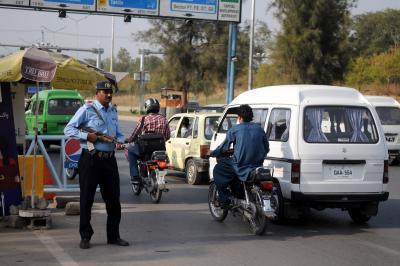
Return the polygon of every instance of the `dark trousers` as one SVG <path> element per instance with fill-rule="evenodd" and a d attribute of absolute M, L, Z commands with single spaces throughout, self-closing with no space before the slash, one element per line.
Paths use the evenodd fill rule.
<path fill-rule="evenodd" d="M 229 197 L 232 196 L 227 187 L 231 187 L 231 191 L 240 193 L 240 181 L 234 169 L 232 159 L 223 159 L 218 161 L 218 162 L 214 168 L 213 171 L 214 182 L 217 188 L 219 197 L 219 203 L 225 203 L 229 202 Z"/>
<path fill-rule="evenodd" d="M 116 160 L 114 156 L 110 158 L 102 158 L 97 154 L 90 154 L 87 150 L 83 150 L 79 163 L 80 200 L 80 223 L 79 230 L 82 239 L 90 239 L 94 232 L 90 223 L 91 217 L 91 211 L 97 186 L 99 185 L 101 194 L 106 206 L 107 214 L 107 240 L 113 240 L 119 237 L 119 224 L 121 219 L 120 190 L 120 185 L 118 169 Z"/>

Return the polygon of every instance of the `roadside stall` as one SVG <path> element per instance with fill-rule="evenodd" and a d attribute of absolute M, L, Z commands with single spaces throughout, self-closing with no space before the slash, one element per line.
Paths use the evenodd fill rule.
<path fill-rule="evenodd" d="M 107 80 L 115 84 L 115 77 L 111 74 L 71 57 L 50 51 L 39 49 L 33 47 L 26 50 L 16 52 L 6 57 L 0 58 L 0 84 L 1 88 L 0 105 L 0 142 L 8 144 L 7 145 L 1 144 L 1 150 L 0 159 L 5 158 L 7 164 L 0 163 L 2 174 L 0 177 L 0 196 L 3 195 L 4 201 L 0 208 L 0 214 L 4 215 L 8 215 L 10 205 L 18 205 L 21 200 L 21 180 L 20 176 L 26 176 L 18 171 L 18 164 L 16 144 L 16 139 L 20 144 L 25 144 L 25 115 L 23 107 L 24 105 L 26 89 L 29 85 L 36 84 L 36 88 L 49 88 L 83 90 L 93 90 L 97 82 Z M 51 165 L 50 168 L 51 174 L 58 189 L 66 188 L 67 184 L 62 184 L 61 178 Z M 51 76 L 42 69 L 37 68 L 44 62 L 51 62 L 54 67 L 54 72 Z M 33 155 L 35 156 L 38 146 L 37 135 L 33 138 Z M 35 67 L 24 67 L 28 57 L 32 58 L 29 62 Z M 5 165 L 12 170 L 6 171 Z M 34 189 L 29 195 L 34 195 Z M 36 161 L 32 166 L 36 168 Z M 31 186 L 34 187 L 34 179 Z"/>

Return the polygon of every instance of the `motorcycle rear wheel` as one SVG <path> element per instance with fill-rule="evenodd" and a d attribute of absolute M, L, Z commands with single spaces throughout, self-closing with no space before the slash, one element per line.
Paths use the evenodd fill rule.
<path fill-rule="evenodd" d="M 142 190 L 142 186 L 141 185 L 131 184 L 132 190 L 134 195 L 138 196 L 140 195 Z"/>
<path fill-rule="evenodd" d="M 153 183 L 154 181 L 155 186 L 154 190 L 150 192 L 150 196 L 154 204 L 155 202 L 156 204 L 160 202 L 162 195 L 162 190 L 160 190 L 157 184 L 157 179 L 155 170 L 150 173 L 150 177 L 152 180 Z"/>
<path fill-rule="evenodd" d="M 65 168 L 65 173 L 68 180 L 74 180 L 78 173 L 78 169 L 76 168 Z"/>
<path fill-rule="evenodd" d="M 267 226 L 267 219 L 265 215 L 264 214 L 260 200 L 262 200 L 262 195 L 258 193 L 261 193 L 259 192 L 252 192 L 251 199 L 252 203 L 254 203 L 254 205 L 255 209 L 251 211 L 253 212 L 252 217 L 248 220 L 252 232 L 257 235 L 262 235 L 265 233 Z"/>
<path fill-rule="evenodd" d="M 224 221 L 227 216 L 228 212 L 228 210 L 226 209 L 222 209 L 219 205 L 218 198 L 218 194 L 216 186 L 214 182 L 211 182 L 209 187 L 208 200 L 209 209 L 212 217 L 217 221 L 220 222 Z"/>

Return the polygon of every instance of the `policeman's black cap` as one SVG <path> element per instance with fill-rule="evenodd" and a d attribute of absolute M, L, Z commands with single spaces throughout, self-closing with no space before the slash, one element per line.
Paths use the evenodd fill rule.
<path fill-rule="evenodd" d="M 113 88 L 113 87 L 112 83 L 111 83 L 107 81 L 100 81 L 102 82 L 98 82 L 96 85 L 96 90 L 112 90 Z"/>

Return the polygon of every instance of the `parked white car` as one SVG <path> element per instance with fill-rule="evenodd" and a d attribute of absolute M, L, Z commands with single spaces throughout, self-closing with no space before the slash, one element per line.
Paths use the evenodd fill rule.
<path fill-rule="evenodd" d="M 382 125 L 386 140 L 388 148 L 389 156 L 389 161 L 391 165 L 398 165 L 400 161 L 400 104 L 396 100 L 391 97 L 385 96 L 366 96 L 366 98 L 375 108 L 379 116 Z"/>
<path fill-rule="evenodd" d="M 319 210 L 327 208 L 340 208 L 347 211 L 354 222 L 364 223 L 377 214 L 379 202 L 387 200 L 389 194 L 387 190 L 388 176 L 388 153 L 384 135 L 377 113 L 367 100 L 356 90 L 350 88 L 314 85 L 288 85 L 259 88 L 242 93 L 227 106 L 219 123 L 217 131 L 213 136 L 210 149 L 214 150 L 225 138 L 226 133 L 236 122 L 236 108 L 242 104 L 248 104 L 253 108 L 254 116 L 253 122 L 258 123 L 265 131 L 269 138 L 270 150 L 263 165 L 272 168 L 275 181 L 280 186 L 275 192 L 279 202 L 277 221 L 287 218 L 298 218 L 307 213 L 310 207 Z M 215 158 L 210 158 L 210 178 L 216 163 Z"/>

